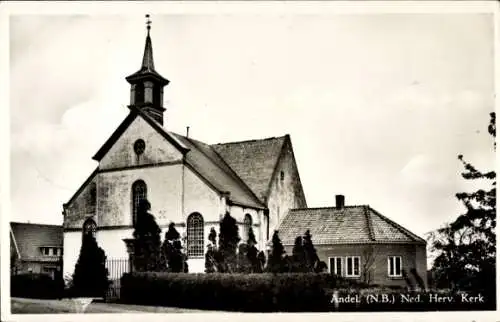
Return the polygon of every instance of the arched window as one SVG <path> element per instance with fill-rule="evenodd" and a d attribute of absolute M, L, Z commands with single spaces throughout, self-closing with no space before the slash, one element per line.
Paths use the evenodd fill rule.
<path fill-rule="evenodd" d="M 203 217 L 198 213 L 194 213 L 188 216 L 187 223 L 187 243 L 188 257 L 190 256 L 195 257 L 199 257 L 204 255 L 204 224 Z"/>
<path fill-rule="evenodd" d="M 144 103 L 144 94 L 145 90 L 144 85 L 143 83 L 137 83 L 135 89 L 135 105 Z"/>
<path fill-rule="evenodd" d="M 90 218 L 86 220 L 83 225 L 83 232 L 82 237 L 90 234 L 91 235 L 95 238 L 96 230 L 97 226 L 94 220 Z"/>
<path fill-rule="evenodd" d="M 242 241 L 246 243 L 247 240 L 249 236 L 250 227 L 252 226 L 252 218 L 250 214 L 246 214 L 244 218 L 244 220 L 243 235 L 245 239 Z"/>
<path fill-rule="evenodd" d="M 137 215 L 139 207 L 141 200 L 143 200 L 147 199 L 147 187 L 144 181 L 140 180 L 137 180 L 132 186 L 132 206 L 133 224 L 135 225 L 137 219 Z"/>

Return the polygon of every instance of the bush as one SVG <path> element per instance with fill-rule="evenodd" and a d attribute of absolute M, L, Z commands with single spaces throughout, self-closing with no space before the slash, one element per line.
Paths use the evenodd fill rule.
<path fill-rule="evenodd" d="M 22 274 L 11 276 L 11 296 L 14 297 L 37 298 L 42 299 L 54 299 L 63 297 L 64 287 L 64 281 L 57 279 L 52 279 L 49 275 L 33 273 L 26 274 Z"/>
<path fill-rule="evenodd" d="M 353 284 L 349 281 L 338 279 L 328 274 L 303 273 L 275 274 L 225 274 L 221 273 L 203 274 L 161 273 L 146 272 L 142 273 L 125 273 L 121 281 L 121 302 L 148 305 L 157 305 L 204 309 L 256 312 L 274 312 L 278 311 L 301 312 L 326 311 L 330 305 L 327 290 L 334 287 L 348 287 Z"/>

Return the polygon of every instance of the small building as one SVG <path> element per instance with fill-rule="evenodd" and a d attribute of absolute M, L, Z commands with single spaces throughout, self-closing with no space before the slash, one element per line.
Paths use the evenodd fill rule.
<path fill-rule="evenodd" d="M 418 274 L 427 288 L 426 245 L 426 241 L 378 212 L 367 205 L 346 206 L 344 196 L 336 195 L 336 207 L 291 209 L 279 225 L 279 235 L 288 255 L 291 255 L 295 240 L 297 236 L 303 236 L 305 232 L 309 230 L 320 260 L 325 262 L 330 273 L 367 283 L 388 286 L 407 286 L 407 279 L 414 285 L 418 285 Z"/>
<path fill-rule="evenodd" d="M 63 233 L 63 227 L 59 225 L 36 224 L 26 223 L 10 222 L 11 258 L 11 274 L 14 275 L 24 273 L 41 273 L 49 275 L 54 278 L 57 271 L 62 271 Z"/>

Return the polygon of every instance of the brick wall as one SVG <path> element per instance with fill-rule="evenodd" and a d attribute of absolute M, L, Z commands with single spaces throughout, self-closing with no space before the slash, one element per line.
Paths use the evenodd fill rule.
<path fill-rule="evenodd" d="M 360 270 L 361 276 L 354 279 L 372 284 L 376 284 L 390 286 L 406 286 L 407 284 L 404 278 L 394 278 L 388 276 L 388 256 L 401 256 L 402 264 L 402 268 L 410 274 L 410 269 L 415 268 L 424 281 L 427 282 L 426 262 L 425 257 L 422 257 L 422 250 L 425 251 L 425 245 L 397 244 L 386 244 L 382 245 L 315 245 L 319 258 L 329 266 L 329 257 L 333 257 L 360 256 Z M 287 254 L 291 256 L 293 246 L 285 246 Z M 346 266 L 345 261 L 342 268 L 345 275 Z"/>

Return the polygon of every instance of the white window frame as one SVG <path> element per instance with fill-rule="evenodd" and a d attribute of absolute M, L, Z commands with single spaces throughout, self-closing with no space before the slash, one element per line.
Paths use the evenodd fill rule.
<path fill-rule="evenodd" d="M 347 256 L 345 260 L 345 267 L 346 267 L 345 271 L 346 277 L 360 277 L 361 275 L 361 265 L 360 256 Z M 355 261 L 356 257 L 358 261 L 358 274 L 354 274 L 355 270 Z M 349 266 L 348 264 L 349 260 L 352 260 L 352 270 L 351 275 L 349 271 Z"/>
<path fill-rule="evenodd" d="M 344 258 L 339 256 L 328 257 L 328 267 L 330 273 L 339 276 L 343 276 L 344 274 L 343 265 L 344 267 Z M 340 259 L 340 274 L 337 274 L 337 260 Z M 333 259 L 333 273 L 331 265 Z"/>
<path fill-rule="evenodd" d="M 387 273 L 389 277 L 395 278 L 402 277 L 402 273 L 403 267 L 402 256 L 392 255 L 387 257 Z M 397 265 L 396 264 L 396 260 L 399 260 L 399 274 L 396 273 L 396 269 Z M 391 258 L 394 260 L 392 261 L 394 274 L 391 274 Z"/>

